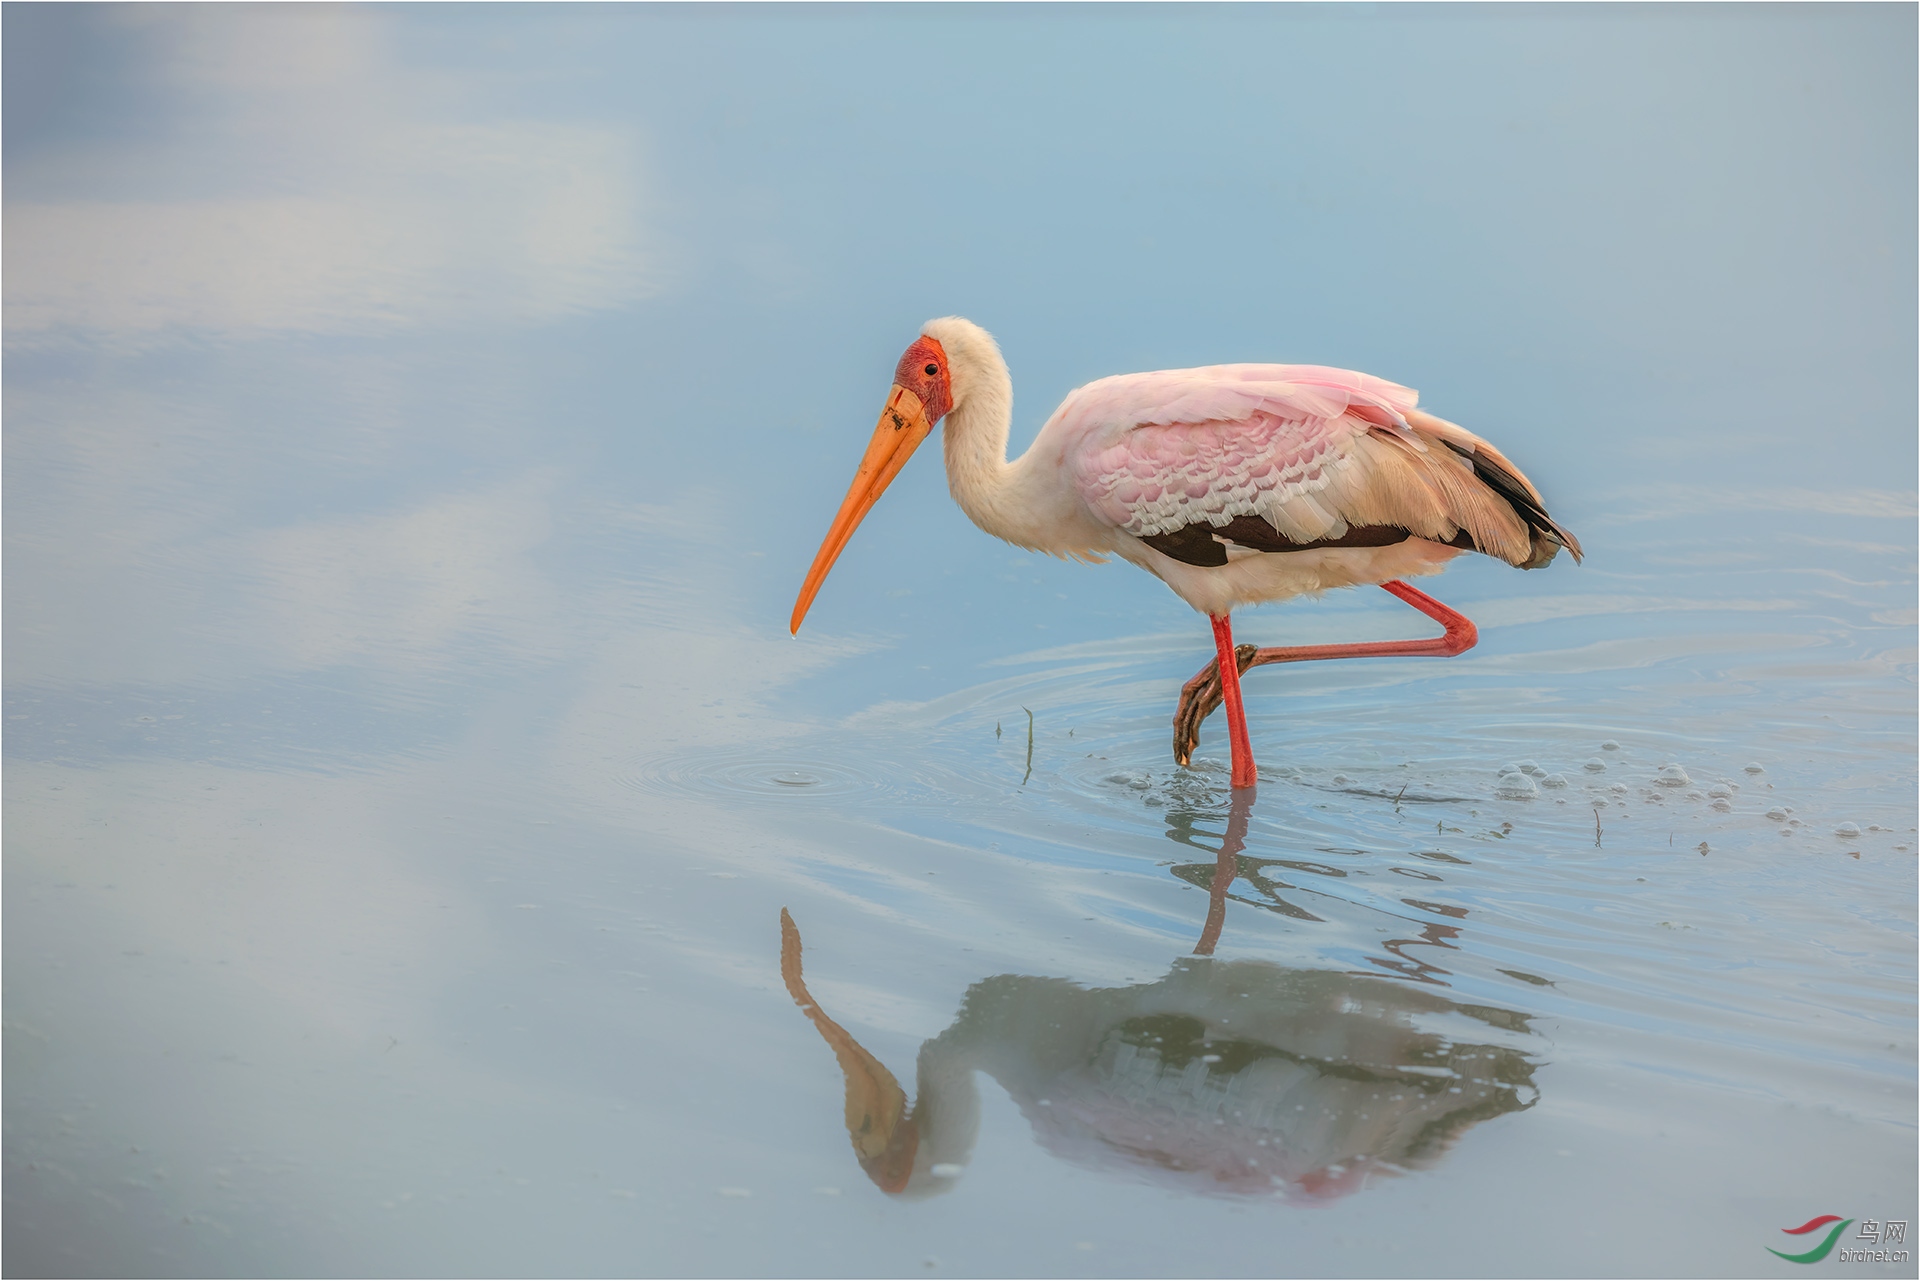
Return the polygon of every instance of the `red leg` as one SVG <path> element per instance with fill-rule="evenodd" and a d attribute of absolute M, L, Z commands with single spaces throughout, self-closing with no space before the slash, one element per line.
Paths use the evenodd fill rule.
<path fill-rule="evenodd" d="M 1477 629 L 1470 619 L 1401 581 L 1391 580 L 1379 586 L 1444 625 L 1445 635 L 1433 639 L 1265 648 L 1246 646 L 1232 647 L 1225 618 L 1214 618 L 1218 658 L 1186 684 L 1175 719 L 1174 759 L 1185 766 L 1197 741 L 1200 722 L 1227 697 L 1227 671 L 1232 670 L 1229 716 L 1230 736 L 1238 716 L 1241 734 L 1245 733 L 1240 701 L 1238 674 L 1261 664 L 1377 656 L 1455 656 L 1477 644 Z M 1235 754 L 1235 786 L 1239 786 L 1239 753 Z"/>
<path fill-rule="evenodd" d="M 1477 644 L 1477 629 L 1471 620 L 1424 593 L 1399 580 L 1391 580 L 1378 585 L 1442 624 L 1446 631 L 1442 637 L 1422 640 L 1391 641 L 1307 646 L 1262 648 L 1256 651 L 1247 667 L 1271 663 L 1377 656 L 1455 656 Z"/>
<path fill-rule="evenodd" d="M 1255 787 L 1257 778 L 1245 716 L 1229 616 L 1219 615 L 1211 618 L 1216 644 L 1218 669 L 1221 674 L 1221 691 L 1228 715 L 1231 764 L 1231 785 L 1234 789 Z"/>

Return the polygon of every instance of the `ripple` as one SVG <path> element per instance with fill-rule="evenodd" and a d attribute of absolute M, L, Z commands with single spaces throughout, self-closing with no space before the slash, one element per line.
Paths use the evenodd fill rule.
<path fill-rule="evenodd" d="M 615 775 L 620 785 L 646 793 L 716 797 L 778 797 L 821 799 L 837 799 L 863 795 L 881 795 L 893 789 L 893 784 L 881 772 L 842 762 L 824 762 L 813 758 L 803 761 L 746 749 L 697 749 L 631 760 Z"/>

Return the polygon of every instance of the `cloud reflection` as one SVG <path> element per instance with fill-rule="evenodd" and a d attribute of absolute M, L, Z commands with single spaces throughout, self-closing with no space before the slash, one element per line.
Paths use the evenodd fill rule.
<path fill-rule="evenodd" d="M 357 661 L 379 667 L 440 666 L 457 646 L 498 646 L 519 657 L 555 655 L 566 648 L 559 591 L 533 563 L 532 552 L 548 535 L 551 476 L 536 476 L 478 492 L 441 496 L 417 508 L 389 514 L 307 523 L 247 534 L 233 548 L 234 559 L 250 563 L 255 583 L 240 630 L 281 661 L 305 669 Z"/>
<path fill-rule="evenodd" d="M 620 305 L 648 291 L 651 276 L 639 229 L 640 192 L 635 138 L 620 129 L 543 121 L 474 121 L 459 101 L 475 91 L 446 75 L 402 64 L 385 14 L 362 8 L 268 6 L 116 10 L 114 19 L 140 48 L 136 63 L 157 81 L 168 129 L 159 144 L 95 143 L 9 180 L 17 196 L 6 203 L 5 323 L 11 339 L 70 331 L 146 343 L 180 331 L 362 333 L 496 321 L 536 322 Z"/>

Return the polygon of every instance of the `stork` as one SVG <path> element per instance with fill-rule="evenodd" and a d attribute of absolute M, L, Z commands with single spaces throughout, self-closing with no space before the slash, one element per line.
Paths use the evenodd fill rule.
<path fill-rule="evenodd" d="M 1462 552 L 1480 552 L 1524 569 L 1544 567 L 1563 546 L 1579 561 L 1580 543 L 1548 514 L 1538 491 L 1517 467 L 1482 437 L 1416 408 L 1417 392 L 1363 373 L 1313 365 L 1233 364 L 1106 377 L 1071 391 L 1018 460 L 1005 457 L 1012 416 L 1012 379 L 995 339 L 967 319 L 947 317 L 928 321 L 898 362 L 891 391 L 855 477 L 809 569 L 789 622 L 796 634 L 825 578 L 860 523 L 915 450 L 944 419 L 945 462 L 951 494 L 980 529 L 1022 548 L 1094 563 L 1115 555 L 1151 572 L 1211 621 L 1217 656 L 1185 685 L 1175 721 L 1174 757 L 1188 765 L 1201 720 L 1223 701 L 1228 714 L 1232 788 L 1252 788 L 1258 781 L 1239 683 L 1244 670 L 1265 663 L 1366 656 L 1459 654 L 1478 640 L 1472 621 L 1400 580 L 1436 573 Z M 1265 648 L 1233 644 L 1230 618 L 1233 608 L 1375 583 L 1444 625 L 1441 639 Z"/>

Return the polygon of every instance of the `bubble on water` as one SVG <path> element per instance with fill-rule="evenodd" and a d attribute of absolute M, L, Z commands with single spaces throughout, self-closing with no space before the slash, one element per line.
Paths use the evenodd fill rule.
<path fill-rule="evenodd" d="M 1603 772 L 1608 768 L 1606 762 L 1598 757 L 1592 757 L 1587 760 L 1582 768 L 1589 772 Z"/>
<path fill-rule="evenodd" d="M 1538 795 L 1539 788 L 1531 777 L 1517 770 L 1502 775 L 1497 782 L 1495 790 L 1497 796 L 1510 799 L 1534 798 Z"/>
<path fill-rule="evenodd" d="M 1620 750 L 1620 745 L 1617 741 L 1609 739 L 1604 741 L 1601 745 L 1602 750 L 1609 751 L 1616 751 Z"/>
<path fill-rule="evenodd" d="M 1530 776 L 1537 778 L 1543 777 L 1546 771 L 1535 762 L 1531 760 L 1522 760 L 1517 763 L 1517 768 Z"/>
<path fill-rule="evenodd" d="M 1834 835 L 1845 838 L 1852 838 L 1857 837 L 1862 833 L 1858 825 L 1852 822 L 1843 822 L 1834 829 Z"/>
<path fill-rule="evenodd" d="M 1732 790 L 1726 783 L 1714 785 L 1708 789 L 1707 795 L 1714 798 L 1731 798 Z"/>
<path fill-rule="evenodd" d="M 1701 801 L 1706 799 L 1705 795 L 1698 790 L 1686 792 L 1686 799 L 1694 801 Z"/>
<path fill-rule="evenodd" d="M 1744 768 L 1744 772 L 1755 775 L 1761 774 L 1765 772 L 1764 767 L 1757 762 L 1747 764 Z"/>
<path fill-rule="evenodd" d="M 1681 787 L 1690 785 L 1692 781 L 1690 777 L 1678 763 L 1670 762 L 1662 766 L 1658 776 L 1655 781 L 1660 785 L 1666 787 Z"/>
<path fill-rule="evenodd" d="M 1547 788 L 1562 789 L 1569 787 L 1569 781 L 1564 774 L 1556 773 L 1544 775 L 1540 780 L 1540 785 Z"/>
<path fill-rule="evenodd" d="M 1352 780 L 1343 774 L 1335 774 L 1330 781 L 1335 785 L 1340 786 L 1349 784 Z"/>
<path fill-rule="evenodd" d="M 1105 777 L 1105 781 L 1138 790 L 1146 790 L 1151 786 L 1152 780 L 1150 775 L 1139 771 L 1112 774 Z"/>
<path fill-rule="evenodd" d="M 811 786 L 816 785 L 821 781 L 817 776 L 801 771 L 787 771 L 773 776 L 773 781 L 778 784 L 789 786 Z"/>
<path fill-rule="evenodd" d="M 1730 812 L 1733 808 L 1730 801 L 1723 799 L 1713 801 L 1711 808 L 1719 812 L 1725 813 Z"/>
<path fill-rule="evenodd" d="M 1778 822 L 1784 822 L 1788 816 L 1787 812 L 1776 806 L 1766 812 L 1765 816 L 1768 820 Z"/>
<path fill-rule="evenodd" d="M 1623 796 L 1628 793 L 1629 789 L 1626 784 L 1616 783 L 1609 786 L 1609 793 Z"/>

